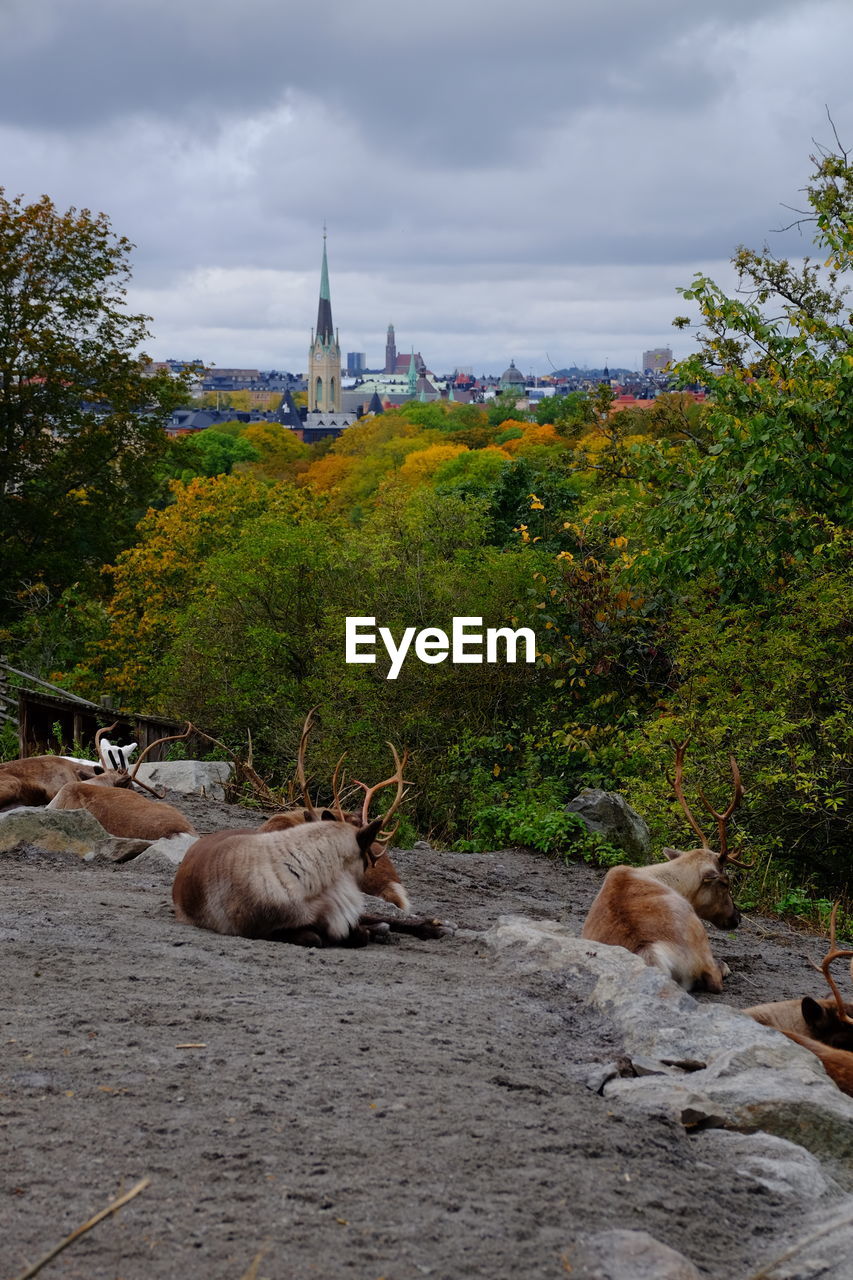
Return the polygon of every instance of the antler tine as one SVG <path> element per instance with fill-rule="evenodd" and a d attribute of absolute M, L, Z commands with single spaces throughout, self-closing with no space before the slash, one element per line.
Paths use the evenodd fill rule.
<path fill-rule="evenodd" d="M 101 740 L 103 736 L 117 728 L 120 722 L 117 721 L 109 727 L 105 727 L 97 730 L 95 737 L 95 747 L 99 762 L 105 771 L 109 771 L 109 767 L 103 755 L 101 748 Z"/>
<path fill-rule="evenodd" d="M 703 792 L 701 785 L 697 787 L 704 806 L 709 813 L 717 822 L 720 846 L 720 856 L 724 859 L 728 859 L 727 846 L 727 833 L 728 823 L 735 810 L 740 804 L 743 794 L 740 772 L 734 756 L 730 754 L 729 759 L 734 785 L 734 794 L 726 810 L 721 814 L 714 809 Z"/>
<path fill-rule="evenodd" d="M 853 949 L 839 949 L 836 945 L 836 921 L 839 904 L 837 900 L 833 906 L 830 921 L 830 930 L 829 949 L 821 964 L 814 966 L 819 969 L 830 988 L 835 999 L 839 1016 L 846 1023 L 853 1025 L 853 1018 L 846 1011 L 845 1003 L 837 986 L 830 972 L 830 966 L 838 958 L 853 957 Z"/>
<path fill-rule="evenodd" d="M 677 798 L 691 827 L 700 839 L 703 848 L 709 848 L 707 838 L 699 826 L 686 801 L 683 793 L 682 784 L 683 762 L 685 753 L 690 740 L 689 736 L 680 744 L 671 739 L 671 745 L 675 752 L 675 776 L 672 784 Z"/>
<path fill-rule="evenodd" d="M 339 790 L 339 786 L 338 777 L 340 768 L 348 753 L 344 752 L 339 759 L 333 773 L 332 782 L 334 810 L 341 821 L 345 821 Z M 342 775 L 340 785 L 343 786 L 343 782 L 345 775 Z"/>
<path fill-rule="evenodd" d="M 131 781 L 135 781 L 139 768 L 144 761 L 146 756 L 155 748 L 166 742 L 187 739 L 194 730 L 191 724 L 187 721 L 187 727 L 183 733 L 165 736 L 151 743 L 143 750 L 135 764 L 133 771 L 130 775 Z"/>
<path fill-rule="evenodd" d="M 365 791 L 361 817 L 362 824 L 366 826 L 369 822 L 369 809 L 373 799 L 380 790 L 395 783 L 397 784 L 397 793 L 390 807 L 384 816 L 386 819 L 391 817 L 400 805 L 407 783 L 403 776 L 404 769 L 409 757 L 409 752 L 405 749 L 402 762 L 394 745 L 389 742 L 387 744 L 391 750 L 397 767 L 393 775 L 369 788 L 364 783 L 353 781 Z"/>
<path fill-rule="evenodd" d="M 313 718 L 318 706 L 314 706 L 307 713 L 301 734 L 296 763 L 296 773 L 302 794 L 304 807 L 311 814 L 312 818 L 317 818 L 317 811 L 312 803 L 306 780 L 304 764 L 305 752 L 310 731 L 313 725 Z"/>

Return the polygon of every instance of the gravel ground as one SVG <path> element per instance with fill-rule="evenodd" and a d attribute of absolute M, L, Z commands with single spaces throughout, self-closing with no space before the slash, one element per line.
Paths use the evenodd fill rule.
<path fill-rule="evenodd" d="M 577 933 L 603 873 L 514 850 L 473 855 L 420 850 L 393 855 L 417 911 L 452 921 L 459 932 L 435 942 L 404 938 L 358 950 L 314 950 L 214 935 L 175 922 L 168 871 L 90 862 L 23 849 L 2 856 L 0 1084 L 0 1273 L 10 1280 L 118 1194 L 147 1176 L 151 1185 L 44 1268 L 45 1280 L 293 1280 L 545 1277 L 570 1276 L 575 1242 L 609 1226 L 642 1229 L 691 1258 L 704 1277 L 739 1280 L 782 1247 L 791 1205 L 757 1183 L 735 1177 L 712 1145 L 663 1118 L 640 1123 L 583 1085 L 584 1065 L 611 1061 L 622 1049 L 612 1027 L 584 1004 L 580 981 L 553 974 L 523 975 L 497 963 L 479 935 L 505 913 L 559 919 Z M 770 920 L 749 919 L 735 935 L 713 934 L 713 948 L 734 970 L 721 1000 L 741 1006 L 815 989 L 803 956 L 820 957 L 825 944 Z M 242 809 L 171 795 L 203 831 L 261 820 Z"/>

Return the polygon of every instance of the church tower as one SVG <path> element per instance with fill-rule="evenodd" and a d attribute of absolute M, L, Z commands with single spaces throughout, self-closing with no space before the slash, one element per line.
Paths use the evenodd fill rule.
<path fill-rule="evenodd" d="M 341 412 L 341 356 L 337 333 L 333 330 L 326 247 L 326 233 L 324 228 L 320 292 L 316 333 L 312 332 L 311 345 L 308 364 L 308 411 L 329 414 Z"/>
<path fill-rule="evenodd" d="M 386 345 L 385 374 L 393 374 L 396 370 L 397 353 L 396 350 L 395 333 L 393 324 L 389 324 L 387 332 Z"/>

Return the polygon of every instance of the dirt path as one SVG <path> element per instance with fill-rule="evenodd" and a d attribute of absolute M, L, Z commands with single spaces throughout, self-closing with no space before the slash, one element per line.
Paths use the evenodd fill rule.
<path fill-rule="evenodd" d="M 642 1125 L 584 1086 L 585 1065 L 611 1061 L 621 1050 L 612 1029 L 560 975 L 523 976 L 498 965 L 478 934 L 509 912 L 565 921 L 577 933 L 601 874 L 519 852 L 467 855 L 419 851 L 394 855 L 417 910 L 452 920 L 460 932 L 437 943 L 406 939 L 361 950 L 318 951 L 217 936 L 177 924 L 171 912 L 167 871 L 90 863 L 23 850 L 1 858 L 0 933 L 4 998 L 0 1036 L 0 1275 L 9 1280 L 114 1196 L 147 1175 L 151 1187 L 46 1267 L 45 1280 L 237 1280 L 241 1277 L 414 1280 L 420 1277 L 561 1277 L 571 1274 L 574 1243 L 595 1230 L 617 1226 L 643 1229 L 692 1258 L 704 1276 L 740 1280 L 784 1238 L 789 1203 L 758 1184 L 744 1185 L 701 1140 L 663 1118 Z M 714 948 L 734 969 L 724 999 L 735 1005 L 798 994 L 807 980 L 802 954 L 820 955 L 822 944 L 769 921 L 751 921 L 735 936 L 714 935 Z M 228 806 L 195 804 L 192 815 L 208 829 L 234 822 Z"/>

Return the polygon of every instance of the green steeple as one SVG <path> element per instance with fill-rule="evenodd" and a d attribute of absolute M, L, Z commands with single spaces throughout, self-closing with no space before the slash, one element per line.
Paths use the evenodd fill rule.
<path fill-rule="evenodd" d="M 328 345 L 334 340 L 327 259 L 326 244 L 326 233 L 324 227 L 323 244 L 323 251 L 316 339 Z"/>
<path fill-rule="evenodd" d="M 415 396 L 417 388 L 417 371 L 414 352 L 412 351 L 408 373 L 408 390 L 410 395 Z"/>

